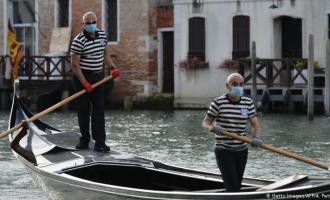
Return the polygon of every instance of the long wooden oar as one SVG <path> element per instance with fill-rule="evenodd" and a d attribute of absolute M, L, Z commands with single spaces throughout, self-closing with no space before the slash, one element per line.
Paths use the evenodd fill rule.
<path fill-rule="evenodd" d="M 37 114 L 30 118 L 26 119 L 26 122 L 29 123 L 34 121 L 53 111 L 62 106 L 79 97 L 86 93 L 86 91 L 85 89 L 78 92 L 63 100 L 56 104 Z M 23 124 L 24 123 L 20 123 L 18 124 L 12 128 L 0 134 L 0 139 L 4 138 L 5 137 L 11 133 L 21 128 Z M 114 76 L 110 75 L 92 85 L 93 88 L 97 87 L 102 84 L 112 79 L 113 77 Z"/>
<path fill-rule="evenodd" d="M 312 160 L 308 158 L 302 157 L 287 151 L 280 149 L 268 144 L 263 144 L 260 146 L 264 149 L 280 154 L 285 156 L 291 158 L 304 162 L 309 164 L 326 170 L 330 170 L 330 165 L 325 164 Z M 244 136 L 240 136 L 226 131 L 225 130 L 224 135 L 234 138 L 235 140 L 239 140 L 247 143 L 252 144 L 252 140 L 249 138 Z"/>

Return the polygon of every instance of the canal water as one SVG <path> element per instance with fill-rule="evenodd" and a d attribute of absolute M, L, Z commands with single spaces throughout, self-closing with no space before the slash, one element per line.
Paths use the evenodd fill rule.
<path fill-rule="evenodd" d="M 106 111 L 106 127 L 108 142 L 113 149 L 131 154 L 153 159 L 172 165 L 213 172 L 218 172 L 213 152 L 214 142 L 213 135 L 202 130 L 201 125 L 205 112 L 200 110 L 179 110 L 175 111 L 134 111 L 130 112 L 120 111 Z M 315 160 L 330 164 L 330 131 L 330 119 L 323 116 L 315 117 L 314 121 L 310 122 L 305 115 L 267 114 L 260 113 L 259 117 L 262 128 L 262 137 L 264 142 Z M 297 173 L 330 178 L 330 172 L 263 150 L 251 147 L 249 151 L 249 158 L 244 177 L 250 177 L 276 180 Z M 47 197 L 35 184 L 25 169 L 14 157 L 9 149 L 7 140 L 0 140 L 0 199 L 25 199 L 43 200 Z M 78 130 L 75 112 L 58 112 L 47 115 L 42 119 L 60 129 L 69 131 Z M 0 131 L 6 130 L 8 119 L 8 113 L 0 112 Z"/>

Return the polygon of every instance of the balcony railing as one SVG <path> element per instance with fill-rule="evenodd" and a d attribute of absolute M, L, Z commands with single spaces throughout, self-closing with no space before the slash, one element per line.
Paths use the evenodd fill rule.
<path fill-rule="evenodd" d="M 70 60 L 70 56 L 25 56 L 19 65 L 19 79 L 24 80 L 64 80 L 71 79 L 71 75 L 72 73 L 70 65 L 71 65 Z M 0 56 L 0 67 L 2 79 L 4 79 L 6 66 L 10 66 L 8 62 L 10 61 L 8 56 Z"/>
<path fill-rule="evenodd" d="M 297 85 L 304 86 L 308 84 L 307 76 L 307 59 L 295 58 L 286 58 L 282 59 L 256 59 L 256 69 L 257 85 L 263 85 L 269 87 L 280 86 L 284 87 L 299 86 Z M 239 71 L 245 78 L 245 83 L 248 85 L 252 84 L 251 65 L 251 59 L 238 59 L 239 63 L 240 63 L 239 67 Z M 299 65 L 296 63 L 300 63 Z"/>

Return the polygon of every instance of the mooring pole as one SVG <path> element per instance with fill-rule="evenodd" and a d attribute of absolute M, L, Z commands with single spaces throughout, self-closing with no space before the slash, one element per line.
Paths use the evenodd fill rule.
<path fill-rule="evenodd" d="M 254 103 L 255 107 L 256 109 L 257 107 L 257 81 L 256 76 L 257 78 L 256 69 L 256 42 L 254 41 L 252 41 L 252 45 L 251 64 L 251 68 L 252 84 L 252 99 Z"/>
<path fill-rule="evenodd" d="M 326 41 L 326 57 L 325 74 L 325 83 L 324 98 L 324 102 L 325 114 L 328 118 L 330 115 L 330 41 L 328 38 Z"/>
<path fill-rule="evenodd" d="M 308 52 L 308 106 L 307 110 L 308 120 L 313 120 L 314 116 L 314 41 L 312 33 L 310 36 L 309 34 Z"/>

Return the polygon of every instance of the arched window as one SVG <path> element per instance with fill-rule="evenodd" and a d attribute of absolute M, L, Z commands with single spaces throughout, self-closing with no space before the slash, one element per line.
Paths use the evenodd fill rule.
<path fill-rule="evenodd" d="M 234 16 L 233 19 L 233 46 L 232 57 L 233 59 L 240 58 L 244 58 L 249 56 L 250 54 L 250 20 L 249 16 L 245 16 L 239 15 L 241 16 Z"/>
<path fill-rule="evenodd" d="M 189 47 L 188 56 L 189 58 L 198 57 L 201 61 L 205 61 L 205 18 L 201 17 L 194 17 L 189 19 Z"/>

